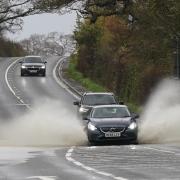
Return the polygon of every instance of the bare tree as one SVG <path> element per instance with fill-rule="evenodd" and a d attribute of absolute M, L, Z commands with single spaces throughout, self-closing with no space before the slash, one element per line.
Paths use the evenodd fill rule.
<path fill-rule="evenodd" d="M 61 9 L 62 7 L 70 5 L 75 1 L 72 0 L 0 0 L 0 33 L 2 33 L 4 31 L 9 31 L 13 32 L 18 29 L 21 29 L 23 21 L 22 18 L 23 17 L 30 15 L 46 12 L 50 12 Z"/>
<path fill-rule="evenodd" d="M 32 36 L 28 39 L 22 40 L 20 43 L 24 49 L 28 54 L 32 54 L 44 56 L 54 55 L 58 56 L 67 55 L 67 56 L 73 52 L 75 48 L 75 44 L 72 35 L 63 35 L 57 32 L 52 32 L 47 35 L 42 35 L 38 34 L 30 35 Z"/>
<path fill-rule="evenodd" d="M 0 34 L 4 31 L 9 31 L 13 32 L 17 30 L 21 29 L 23 22 L 22 17 L 35 14 L 47 12 L 55 12 L 59 13 L 63 11 L 65 9 L 66 12 L 70 6 L 71 8 L 68 10 L 78 10 L 82 15 L 83 13 L 83 17 L 87 17 L 91 19 L 91 22 L 95 22 L 98 17 L 103 15 L 107 16 L 120 13 L 124 10 L 123 9 L 127 8 L 127 4 L 133 0 L 0 0 Z M 65 8 L 63 9 L 63 7 L 67 7 Z"/>

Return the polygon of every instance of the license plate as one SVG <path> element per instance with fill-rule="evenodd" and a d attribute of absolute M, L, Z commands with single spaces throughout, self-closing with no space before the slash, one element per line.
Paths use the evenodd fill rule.
<path fill-rule="evenodd" d="M 120 132 L 116 132 L 112 133 L 113 132 L 107 132 L 106 134 L 105 132 L 105 137 L 120 137 L 121 135 L 121 133 Z"/>
<path fill-rule="evenodd" d="M 30 70 L 31 73 L 37 73 L 37 70 Z"/>

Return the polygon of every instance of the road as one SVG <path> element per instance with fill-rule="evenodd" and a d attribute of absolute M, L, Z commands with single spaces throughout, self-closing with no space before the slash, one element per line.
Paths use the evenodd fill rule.
<path fill-rule="evenodd" d="M 66 87 L 61 87 L 55 80 L 53 72 L 55 66 L 58 61 L 58 57 L 48 58 L 47 69 L 47 77 L 20 77 L 19 64 L 15 62 L 17 58 L 0 58 L 0 84 L 0 121 L 3 128 L 0 134 L 0 180 L 24 180 L 28 179 L 37 180 L 129 180 L 138 180 L 149 179 L 156 180 L 180 179 L 180 173 L 179 169 L 180 163 L 180 154 L 179 145 L 174 144 L 166 145 L 154 144 L 144 145 L 126 145 L 87 147 L 86 142 L 85 136 L 81 130 L 81 124 L 75 118 L 76 110 L 72 103 L 75 98 L 67 91 Z"/>

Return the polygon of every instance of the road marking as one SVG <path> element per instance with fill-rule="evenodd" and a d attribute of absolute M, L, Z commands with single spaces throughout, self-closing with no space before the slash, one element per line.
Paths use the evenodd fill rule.
<path fill-rule="evenodd" d="M 159 149 L 150 147 L 143 147 L 146 149 L 153 150 L 165 153 L 176 154 L 176 153 L 172 151 L 164 150 Z"/>
<path fill-rule="evenodd" d="M 75 160 L 76 159 L 72 158 L 72 154 L 75 148 L 74 146 L 70 148 L 67 152 L 65 156 L 66 160 L 67 160 L 72 163 L 75 164 L 75 165 L 80 167 L 88 171 L 90 171 L 96 173 L 96 174 L 104 176 L 109 177 L 115 180 L 128 180 L 128 179 L 121 177 L 117 177 L 114 175 L 113 174 L 102 171 L 100 171 L 94 168 L 87 166 L 80 162 Z"/>
<path fill-rule="evenodd" d="M 65 57 L 64 57 L 60 59 L 56 64 L 53 70 L 53 76 L 56 82 L 70 94 L 77 99 L 79 99 L 79 96 L 75 95 L 64 83 L 60 81 L 56 74 L 56 70 L 59 64 Z"/>
<path fill-rule="evenodd" d="M 10 64 L 6 70 L 5 75 L 5 80 L 7 85 L 11 92 L 22 104 L 23 105 L 27 107 L 28 109 L 32 109 L 31 108 L 29 105 L 25 104 L 23 100 L 17 95 L 16 94 L 16 93 L 11 86 L 9 82 L 8 74 L 11 67 L 17 63 L 20 59 L 21 59 L 23 58 L 18 58 L 18 59 L 14 61 L 14 62 Z M 12 78 L 10 81 L 12 82 Z M 14 88 L 16 87 L 14 86 L 13 86 Z"/>
<path fill-rule="evenodd" d="M 56 180 L 56 177 L 54 176 L 32 176 L 25 179 L 37 179 L 37 178 L 41 180 Z"/>

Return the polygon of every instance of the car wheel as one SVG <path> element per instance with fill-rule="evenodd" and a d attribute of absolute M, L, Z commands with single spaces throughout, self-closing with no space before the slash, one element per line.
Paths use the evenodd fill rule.
<path fill-rule="evenodd" d="M 90 146 L 95 146 L 97 143 L 94 141 L 89 141 L 88 144 Z"/>
<path fill-rule="evenodd" d="M 42 75 L 44 78 L 46 75 L 45 71 Z"/>
<path fill-rule="evenodd" d="M 93 146 L 97 144 L 96 141 L 92 140 L 91 136 L 89 134 L 88 137 L 88 141 L 90 146 Z"/>
<path fill-rule="evenodd" d="M 21 72 L 21 76 L 24 76 L 24 74 L 25 73 Z"/>
<path fill-rule="evenodd" d="M 135 140 L 131 142 L 131 144 L 138 145 L 139 144 L 138 140 Z"/>

